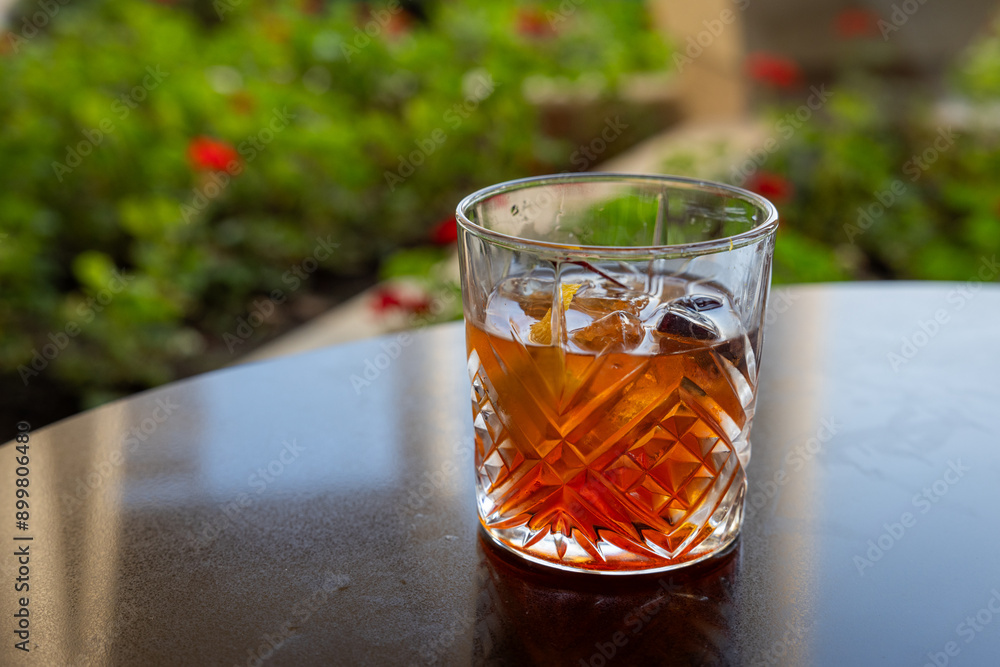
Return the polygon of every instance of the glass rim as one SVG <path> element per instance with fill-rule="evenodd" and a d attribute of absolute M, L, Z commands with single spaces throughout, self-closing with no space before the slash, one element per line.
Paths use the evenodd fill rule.
<path fill-rule="evenodd" d="M 501 246 L 531 251 L 547 250 L 563 254 L 571 253 L 575 256 L 607 256 L 635 258 L 651 257 L 668 259 L 703 255 L 744 247 L 776 232 L 778 225 L 778 213 L 774 204 L 764 197 L 743 188 L 714 181 L 669 175 L 607 172 L 587 172 L 543 175 L 507 181 L 480 189 L 464 197 L 456 207 L 456 221 L 467 231 Z M 692 190 L 698 189 L 728 194 L 757 206 L 765 219 L 744 232 L 730 236 L 683 244 L 632 246 L 570 245 L 514 236 L 486 228 L 470 220 L 465 211 L 491 197 L 535 186 L 564 183 L 603 182 L 622 182 L 657 183 Z"/>

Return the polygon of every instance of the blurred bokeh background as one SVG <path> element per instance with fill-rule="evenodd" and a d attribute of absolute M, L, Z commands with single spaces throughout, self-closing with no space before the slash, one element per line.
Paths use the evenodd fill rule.
<path fill-rule="evenodd" d="M 994 2 L 723 0 L 551 0 L 539 1 L 161 0 L 0 0 L 0 379 L 3 427 L 25 418 L 36 428 L 70 414 L 158 384 L 230 364 L 459 317 L 453 207 L 465 193 L 503 180 L 545 173 L 586 170 L 647 171 L 711 178 L 741 184 L 775 200 L 783 216 L 776 252 L 775 283 L 905 279 L 996 281 L 1000 270 L 1000 43 Z"/>

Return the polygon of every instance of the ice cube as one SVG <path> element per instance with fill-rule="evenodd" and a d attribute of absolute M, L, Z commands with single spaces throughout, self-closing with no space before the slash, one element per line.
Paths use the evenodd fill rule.
<path fill-rule="evenodd" d="M 644 331 L 642 323 L 635 314 L 621 310 L 617 310 L 606 315 L 584 327 L 578 328 L 569 332 L 569 339 L 579 348 L 593 352 L 624 352 L 632 350 L 640 344 L 644 337 Z"/>
<path fill-rule="evenodd" d="M 700 313 L 697 306 L 690 297 L 683 297 L 669 303 L 663 311 L 656 328 L 657 332 L 682 341 L 702 342 L 715 340 L 720 337 L 719 329 L 708 317 Z M 703 306 L 711 305 L 710 309 L 705 307 L 701 310 L 708 310 L 721 306 L 721 300 L 717 305 L 712 305 L 707 302 L 702 302 Z M 714 297 L 705 297 L 716 301 Z"/>
<path fill-rule="evenodd" d="M 600 318 L 617 311 L 626 312 L 636 316 L 649 304 L 649 297 L 644 293 L 605 283 L 585 285 L 577 293 L 569 307 L 595 317 Z"/>
<path fill-rule="evenodd" d="M 680 298 L 673 301 L 673 303 L 679 305 L 696 312 L 702 312 L 719 308 L 723 305 L 723 300 L 715 296 L 696 294 Z"/>
<path fill-rule="evenodd" d="M 524 314 L 536 320 L 540 320 L 551 307 L 554 287 L 554 280 L 530 276 L 522 276 L 505 280 L 497 289 L 497 297 L 517 303 Z"/>

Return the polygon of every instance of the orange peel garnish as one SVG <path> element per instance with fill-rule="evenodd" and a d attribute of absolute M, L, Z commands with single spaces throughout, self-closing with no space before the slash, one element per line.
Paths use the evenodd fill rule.
<path fill-rule="evenodd" d="M 531 325 L 530 330 L 530 337 L 533 342 L 544 345 L 552 345 L 552 333 L 551 324 L 552 310 L 550 307 L 540 320 Z M 582 285 L 580 284 L 561 284 L 562 303 L 562 307 L 564 311 L 568 308 L 573 298 Z"/>

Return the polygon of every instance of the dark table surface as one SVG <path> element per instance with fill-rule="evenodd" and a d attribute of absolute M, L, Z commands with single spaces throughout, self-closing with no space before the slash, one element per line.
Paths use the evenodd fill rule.
<path fill-rule="evenodd" d="M 703 565 L 654 577 L 570 576 L 527 568 L 482 542 L 474 505 L 471 417 L 462 328 L 450 325 L 214 372 L 116 402 L 29 434 L 29 530 L 15 529 L 15 443 L 0 448 L 0 538 L 8 544 L 0 558 L 0 663 L 42 665 L 203 665 L 641 664 L 998 665 L 1000 656 L 1000 289 L 973 284 L 868 284 L 789 288 L 773 292 L 749 472 L 748 516 L 734 550 Z M 29 654 L 14 647 L 21 599 L 27 597 Z M 28 547 L 28 592 L 15 593 L 19 550 Z"/>

